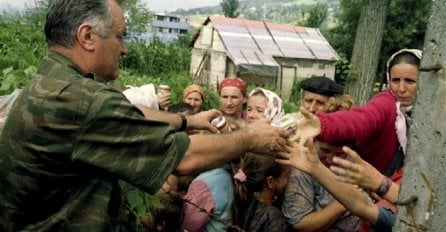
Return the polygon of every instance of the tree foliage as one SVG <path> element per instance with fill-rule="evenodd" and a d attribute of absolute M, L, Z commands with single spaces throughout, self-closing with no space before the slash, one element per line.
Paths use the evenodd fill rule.
<path fill-rule="evenodd" d="M 380 51 L 389 3 L 390 0 L 363 0 L 360 19 L 357 27 L 354 47 L 351 60 L 351 69 L 349 73 L 349 78 L 346 87 L 346 92 L 353 96 L 359 105 L 364 104 L 372 95 L 374 85 L 374 81 L 379 60 Z"/>
<path fill-rule="evenodd" d="M 35 71 L 38 63 L 46 53 L 46 43 L 44 39 L 43 32 L 35 27 L 35 24 L 28 24 L 23 22 L 28 19 L 22 15 L 13 18 L 11 15 L 0 15 L 0 41 L 0 95 L 7 94 L 18 88 L 22 88 L 27 83 L 28 83 Z"/>
<path fill-rule="evenodd" d="M 310 8 L 309 12 L 307 17 L 304 16 L 302 20 L 297 24 L 301 26 L 316 28 L 319 28 L 327 17 L 328 13 L 328 7 L 326 4 L 322 3 L 317 3 L 314 7 Z"/>
<path fill-rule="evenodd" d="M 126 20 L 128 31 L 139 33 L 145 32 L 147 28 L 148 23 L 149 24 L 152 17 L 145 3 L 144 3 L 140 0 L 125 0 L 127 1 L 122 1 L 122 7 L 124 11 L 126 16 Z"/>
<path fill-rule="evenodd" d="M 384 29 L 383 42 L 380 51 L 380 56 L 377 75 L 375 81 L 381 83 L 385 81 L 385 65 L 388 58 L 392 53 L 402 48 L 417 48 L 422 49 L 426 27 L 432 2 L 431 0 L 391 0 L 388 12 L 386 23 Z M 345 55 L 349 63 L 352 55 L 354 42 L 360 14 L 359 8 L 361 9 L 363 0 L 341 0 L 339 12 L 335 16 L 337 22 L 337 26 L 327 31 L 322 31 L 331 44 L 337 52 Z M 345 68 L 347 63 L 343 62 L 342 72 L 337 72 L 336 80 L 346 80 L 348 71 Z"/>
<path fill-rule="evenodd" d="M 380 81 L 386 81 L 385 74 L 385 67 L 388 57 L 395 52 L 402 48 L 412 48 L 423 49 L 423 45 L 431 10 L 432 2 L 431 0 L 392 0 L 389 8 L 389 12 L 383 38 L 383 45 L 381 51 L 380 73 L 382 78 Z"/>
<path fill-rule="evenodd" d="M 149 44 L 145 41 L 137 41 L 128 44 L 128 54 L 123 58 L 121 67 L 125 69 L 134 70 L 131 72 L 152 76 L 161 75 L 159 74 L 177 73 L 189 69 L 191 55 L 189 47 L 185 44 L 179 44 L 183 41 L 181 40 L 174 43 L 164 43 L 156 37 Z"/>
<path fill-rule="evenodd" d="M 238 0 L 222 0 L 222 2 L 220 4 L 221 7 L 224 15 L 226 17 L 232 18 L 236 18 L 238 17 L 240 13 L 239 9 L 240 5 Z"/>

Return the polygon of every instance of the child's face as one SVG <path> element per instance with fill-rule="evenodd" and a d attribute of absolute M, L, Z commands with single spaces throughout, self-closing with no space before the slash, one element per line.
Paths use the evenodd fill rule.
<path fill-rule="evenodd" d="M 289 176 L 290 172 L 290 168 L 288 167 L 284 169 L 284 170 L 279 177 L 276 178 L 276 195 L 279 195 L 283 193 L 288 183 Z"/>
<path fill-rule="evenodd" d="M 249 98 L 247 102 L 247 111 L 248 123 L 252 123 L 260 119 L 261 119 L 265 118 L 264 113 L 265 109 L 267 105 L 265 97 L 260 95 L 256 95 L 249 97 Z"/>
<path fill-rule="evenodd" d="M 342 150 L 342 146 L 340 145 L 331 145 L 326 143 L 318 142 L 319 150 L 319 158 L 324 165 L 328 167 L 332 165 L 333 163 L 333 157 L 337 156 L 338 157 L 345 159 L 348 155 Z"/>
<path fill-rule="evenodd" d="M 169 175 L 168 179 L 166 181 L 161 188 L 166 192 L 171 192 L 169 191 L 176 192 L 178 191 L 178 178 L 174 175 Z"/>

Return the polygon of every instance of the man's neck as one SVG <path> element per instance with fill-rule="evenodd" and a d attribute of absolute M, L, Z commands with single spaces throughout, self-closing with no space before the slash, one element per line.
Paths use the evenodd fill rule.
<path fill-rule="evenodd" d="M 87 56 L 84 55 L 83 51 L 79 51 L 78 49 L 74 48 L 67 48 L 62 46 L 54 45 L 55 46 L 50 46 L 49 49 L 50 51 L 55 52 L 67 58 L 72 61 L 72 62 L 78 66 L 79 70 L 82 74 L 86 74 L 92 72 L 89 67 L 88 65 L 88 61 Z"/>

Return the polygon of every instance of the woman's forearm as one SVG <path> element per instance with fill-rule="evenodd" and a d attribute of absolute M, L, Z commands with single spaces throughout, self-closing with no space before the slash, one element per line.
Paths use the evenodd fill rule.
<path fill-rule="evenodd" d="M 361 190 L 353 185 L 345 183 L 335 180 L 332 172 L 326 167 L 322 163 L 316 167 L 318 168 L 313 171 L 312 176 L 325 188 L 346 208 L 353 214 L 366 220 L 373 224 L 377 221 L 378 217 L 378 207 L 371 202 L 361 191 Z"/>

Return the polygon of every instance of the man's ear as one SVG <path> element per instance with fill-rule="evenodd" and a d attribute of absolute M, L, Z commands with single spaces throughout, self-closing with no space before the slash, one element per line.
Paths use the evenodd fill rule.
<path fill-rule="evenodd" d="M 95 41 L 97 37 L 97 34 L 91 26 L 87 24 L 81 24 L 78 28 L 76 35 L 77 42 L 78 42 L 81 47 L 88 51 L 93 51 L 95 48 Z"/>

